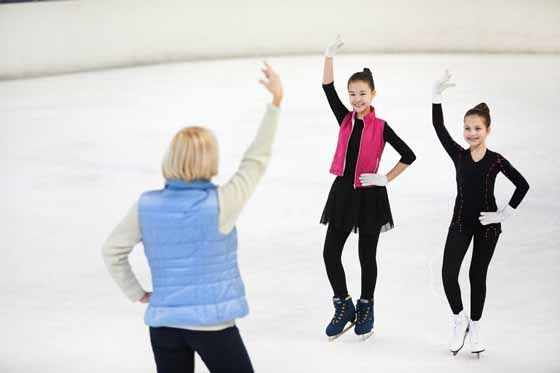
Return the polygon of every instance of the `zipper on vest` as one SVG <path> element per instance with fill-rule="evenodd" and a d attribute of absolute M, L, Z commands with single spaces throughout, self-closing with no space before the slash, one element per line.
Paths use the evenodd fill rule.
<path fill-rule="evenodd" d="M 352 126 L 351 133 L 347 141 L 346 150 L 345 150 L 343 166 L 343 175 L 341 176 L 344 176 L 345 167 L 346 163 L 346 157 L 348 149 L 349 141 L 351 137 L 353 131 L 354 125 L 354 115 L 352 115 Z"/>
<path fill-rule="evenodd" d="M 361 136 L 360 135 L 360 140 L 358 156 L 356 163 L 355 175 L 354 176 L 354 189 L 356 189 L 356 183 L 355 185 L 356 175 L 358 171 L 358 165 L 360 158 L 361 149 L 362 147 L 363 135 L 365 128 L 366 124 L 365 117 L 363 120 L 364 125 Z"/>

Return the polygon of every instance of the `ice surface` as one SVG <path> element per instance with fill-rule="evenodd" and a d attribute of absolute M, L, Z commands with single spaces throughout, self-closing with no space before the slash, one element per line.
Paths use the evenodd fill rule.
<path fill-rule="evenodd" d="M 328 342 L 323 331 L 332 314 L 331 292 L 321 257 L 325 230 L 318 222 L 333 176 L 328 173 L 338 128 L 321 89 L 322 57 L 270 58 L 284 80 L 286 95 L 273 159 L 268 172 L 239 219 L 240 261 L 252 313 L 238 323 L 257 372 L 324 372 L 355 371 L 361 368 L 376 372 L 544 372 L 560 371 L 559 214 L 560 56 L 513 55 L 343 55 L 335 60 L 336 87 L 346 104 L 345 81 L 351 73 L 367 66 L 373 70 L 377 85 L 376 112 L 415 150 L 418 160 L 388 187 L 396 228 L 381 237 L 378 250 L 379 275 L 376 292 L 376 335 L 363 344 L 351 332 L 334 342 Z M 142 191 L 162 186 L 159 163 L 173 134 L 184 125 L 205 124 L 216 132 L 221 148 L 220 176 L 214 181 L 223 183 L 233 172 L 256 129 L 270 97 L 258 83 L 258 60 L 235 60 L 164 65 L 0 83 L 0 171 L 1 240 L 0 372 L 155 372 L 147 330 L 142 321 L 144 305 L 129 303 L 108 276 L 99 253 L 102 242 Z M 528 180 L 532 188 L 514 216 L 506 222 L 488 274 L 488 295 L 482 324 L 488 352 L 478 361 L 465 351 L 452 358 L 446 347 L 450 314 L 440 280 L 442 252 L 455 194 L 454 169 L 431 127 L 431 83 L 446 67 L 452 71 L 457 86 L 445 94 L 444 113 L 450 133 L 462 144 L 461 124 L 464 111 L 483 100 L 489 104 L 493 117 L 493 129 L 488 146 L 506 157 Z M 359 297 L 359 269 L 356 234 L 348 240 L 343 257 L 350 293 Z M 149 289 L 149 272 L 140 246 L 132 253 L 131 262 L 142 283 Z M 499 206 L 507 202 L 514 188 L 502 174 L 495 189 Z M 469 251 L 461 272 L 463 299 L 468 311 L 469 298 L 468 271 Z M 380 170 L 387 172 L 399 158 L 388 145 Z"/>

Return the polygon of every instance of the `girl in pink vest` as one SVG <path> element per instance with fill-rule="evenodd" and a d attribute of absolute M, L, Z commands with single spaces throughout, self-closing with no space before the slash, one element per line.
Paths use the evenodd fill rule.
<path fill-rule="evenodd" d="M 343 43 L 339 36 L 336 41 L 326 49 L 324 67 L 323 88 L 331 108 L 340 127 L 337 145 L 330 171 L 336 177 L 332 185 L 320 222 L 328 225 L 323 254 L 326 269 L 334 294 L 333 302 L 335 309 L 334 316 L 326 328 L 326 333 L 330 338 L 335 338 L 355 325 L 355 334 L 367 336 L 372 331 L 374 322 L 373 305 L 373 298 L 377 275 L 376 252 L 378 240 L 380 233 L 394 228 L 387 192 L 386 185 L 404 171 L 415 159 L 414 153 L 395 133 L 384 120 L 377 117 L 376 112 L 371 103 L 376 93 L 371 71 L 367 68 L 352 75 L 347 85 L 352 111 L 348 110 L 338 97 L 333 84 L 333 57 Z M 361 295 L 355 307 L 347 289 L 345 275 L 341 260 L 344 245 L 351 231 L 359 232 L 359 257 L 362 270 L 361 279 Z M 386 141 L 401 155 L 400 161 L 385 175 L 378 173 L 379 165 Z"/>

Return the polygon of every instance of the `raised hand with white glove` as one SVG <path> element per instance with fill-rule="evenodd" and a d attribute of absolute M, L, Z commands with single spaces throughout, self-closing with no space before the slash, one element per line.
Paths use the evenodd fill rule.
<path fill-rule="evenodd" d="M 386 175 L 377 174 L 371 173 L 362 173 L 359 177 L 360 183 L 361 181 L 362 186 L 386 186 L 388 183 L 388 179 Z"/>
<path fill-rule="evenodd" d="M 494 212 L 481 212 L 480 215 L 479 220 L 482 225 L 486 225 L 500 223 L 504 221 L 513 214 L 514 209 L 508 203 L 504 208 L 498 211 Z"/>
<path fill-rule="evenodd" d="M 340 35 L 337 35 L 337 37 L 335 41 L 329 45 L 328 46 L 325 51 L 325 57 L 328 58 L 333 58 L 338 51 L 344 44 L 344 43 Z"/>
<path fill-rule="evenodd" d="M 451 87 L 455 87 L 455 83 L 450 83 L 451 77 L 452 77 L 448 70 L 446 70 L 443 76 L 438 80 L 434 84 L 432 94 L 432 103 L 436 104 L 440 104 L 442 101 L 442 94 L 446 89 Z"/>

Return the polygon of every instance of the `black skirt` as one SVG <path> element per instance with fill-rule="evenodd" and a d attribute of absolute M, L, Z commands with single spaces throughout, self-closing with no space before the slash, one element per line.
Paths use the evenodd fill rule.
<path fill-rule="evenodd" d="M 388 231 L 394 227 L 387 191 L 386 187 L 381 187 L 377 186 L 365 188 L 359 188 L 355 189 L 353 185 L 353 177 L 336 177 L 330 190 L 329 195 L 320 220 L 321 224 L 333 224 L 338 228 L 347 231 L 361 232 L 365 233 L 369 232 Z"/>

